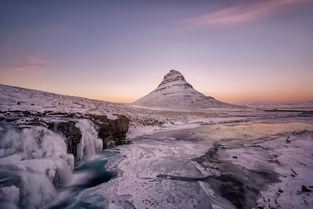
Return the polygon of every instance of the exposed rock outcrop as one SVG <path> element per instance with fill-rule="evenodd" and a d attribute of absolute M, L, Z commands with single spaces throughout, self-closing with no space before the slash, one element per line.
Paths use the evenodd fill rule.
<path fill-rule="evenodd" d="M 111 145 L 120 145 L 126 142 L 125 140 L 126 138 L 126 134 L 128 130 L 129 124 L 129 120 L 128 118 L 124 116 L 120 116 L 115 120 L 108 119 L 106 116 L 101 116 L 97 115 L 92 117 L 93 122 L 98 126 L 98 137 L 102 139 L 103 141 L 103 147 L 104 149 L 110 146 Z"/>
<path fill-rule="evenodd" d="M 129 124 L 129 119 L 124 116 L 117 116 L 117 119 L 109 119 L 103 115 L 94 115 L 88 114 L 81 117 L 92 121 L 95 125 L 95 127 L 98 133 L 98 137 L 103 141 L 103 149 L 113 146 L 120 145 L 126 143 L 126 135 L 128 130 Z M 66 122 L 55 122 L 50 124 L 49 127 L 51 129 L 62 134 L 67 140 L 68 152 L 72 154 L 76 157 L 77 155 L 77 146 L 81 141 L 82 135 L 79 128 L 76 127 L 74 121 L 68 121 Z"/>
<path fill-rule="evenodd" d="M 75 159 L 79 160 L 78 151 L 78 146 L 82 141 L 83 134 L 79 127 L 75 124 L 80 120 L 85 119 L 91 121 L 91 125 L 93 126 L 97 133 L 97 137 L 101 139 L 103 143 L 103 149 L 110 147 L 127 143 L 126 136 L 128 131 L 129 125 L 130 120 L 126 116 L 120 115 L 116 115 L 114 120 L 104 115 L 89 114 L 75 113 L 70 113 L 47 111 L 43 113 L 32 111 L 18 111 L 14 110 L 12 111 L 0 112 L 0 120 L 13 125 L 20 129 L 26 128 L 30 128 L 34 126 L 42 126 L 47 128 L 61 135 L 66 139 L 65 142 L 67 146 L 67 152 L 74 155 Z"/>

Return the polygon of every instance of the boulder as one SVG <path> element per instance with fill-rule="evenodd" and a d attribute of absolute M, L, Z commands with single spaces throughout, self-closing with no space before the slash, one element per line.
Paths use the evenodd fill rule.
<path fill-rule="evenodd" d="M 125 143 L 126 141 L 126 134 L 128 130 L 129 124 L 129 120 L 128 118 L 124 116 L 120 116 L 119 115 L 117 119 L 109 119 L 105 116 L 95 116 L 93 117 L 93 121 L 98 127 L 98 137 L 103 140 L 103 149 L 107 148 L 109 144 L 120 145 Z"/>

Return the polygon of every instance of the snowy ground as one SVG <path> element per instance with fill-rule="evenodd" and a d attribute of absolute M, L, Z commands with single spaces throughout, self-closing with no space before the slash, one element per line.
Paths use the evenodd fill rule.
<path fill-rule="evenodd" d="M 313 111 L 283 111 L 271 109 L 267 111 L 252 108 L 224 109 L 173 110 L 161 108 L 147 108 L 134 105 L 119 104 L 60 95 L 44 92 L 0 85 L 0 208 L 139 208 L 218 208 L 309 208 L 313 203 L 312 191 L 313 161 Z M 64 137 L 38 125 L 21 126 L 28 118 L 19 119 L 17 124 L 10 122 L 10 118 L 15 117 L 20 111 L 28 111 L 35 115 L 46 112 L 55 114 L 64 113 L 107 115 L 110 119 L 120 115 L 126 115 L 132 122 L 127 137 L 134 143 L 100 151 L 101 145 L 89 120 L 76 118 L 78 127 L 83 135 L 80 154 L 82 161 L 75 164 L 73 156 L 67 153 Z"/>
<path fill-rule="evenodd" d="M 4 114 L 9 111 L 29 111 L 35 113 L 47 113 L 51 112 L 58 113 L 67 113 L 90 114 L 105 115 L 109 118 L 115 118 L 115 115 L 126 115 L 131 121 L 131 129 L 153 129 L 174 126 L 178 124 L 184 124 L 192 122 L 197 123 L 212 121 L 213 118 L 238 117 L 255 117 L 265 113 L 251 108 L 249 113 L 244 109 L 240 108 L 236 109 L 217 108 L 205 109 L 189 109 L 177 110 L 162 108 L 151 108 L 127 104 L 120 104 L 88 99 L 79 97 L 75 97 L 56 94 L 46 92 L 15 87 L 3 85 L 0 84 L 0 113 Z"/>

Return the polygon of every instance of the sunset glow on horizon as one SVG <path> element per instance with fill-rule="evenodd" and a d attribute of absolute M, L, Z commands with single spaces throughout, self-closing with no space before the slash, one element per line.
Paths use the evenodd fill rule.
<path fill-rule="evenodd" d="M 296 102 L 313 100 L 313 0 L 238 0 L 206 1 L 202 0 L 192 1 L 139 1 L 85 1 L 81 0 L 69 1 L 36 1 L 3 0 L 0 9 L 0 83 L 9 85 L 114 102 L 131 103 L 155 89 L 162 80 L 164 75 L 172 69 L 179 70 L 193 87 L 204 94 L 229 103 L 264 102 Z"/>

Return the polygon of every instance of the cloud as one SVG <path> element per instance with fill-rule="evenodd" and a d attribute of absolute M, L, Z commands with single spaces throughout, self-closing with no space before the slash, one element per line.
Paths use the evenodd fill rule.
<path fill-rule="evenodd" d="M 10 69 L 15 70 L 21 71 L 28 70 L 38 70 L 46 68 L 47 66 L 51 64 L 51 62 L 49 61 L 36 56 L 26 56 L 28 57 L 24 57 L 18 64 L 14 65 L 11 66 Z"/>
<path fill-rule="evenodd" d="M 185 20 L 184 22 L 189 25 L 194 26 L 228 26 L 240 24 L 251 21 L 263 18 L 268 16 L 278 11 L 279 11 L 285 7 L 309 1 L 307 0 L 261 0 L 256 2 L 233 6 L 229 7 L 210 13 L 195 17 L 190 18 Z"/>
<path fill-rule="evenodd" d="M 13 66 L 12 69 L 17 70 L 33 70 L 40 69 L 40 66 L 38 65 L 25 65 L 21 66 Z"/>

